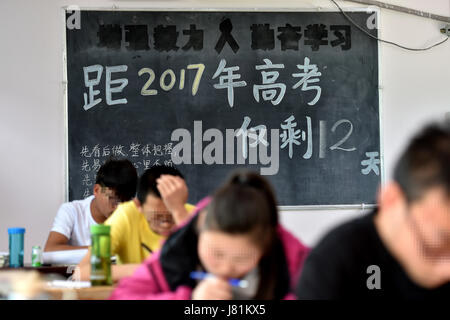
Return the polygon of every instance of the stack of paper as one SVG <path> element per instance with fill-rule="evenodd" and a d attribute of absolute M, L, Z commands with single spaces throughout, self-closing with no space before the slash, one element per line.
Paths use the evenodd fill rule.
<path fill-rule="evenodd" d="M 54 251 L 48 252 L 43 252 L 43 264 L 60 265 L 78 265 L 87 253 L 89 249 L 79 249 L 77 250 Z"/>
<path fill-rule="evenodd" d="M 68 288 L 73 289 L 86 288 L 91 287 L 91 283 L 88 281 L 70 281 L 58 280 L 54 280 L 52 281 L 47 283 L 47 284 L 49 287 L 58 288 Z"/>

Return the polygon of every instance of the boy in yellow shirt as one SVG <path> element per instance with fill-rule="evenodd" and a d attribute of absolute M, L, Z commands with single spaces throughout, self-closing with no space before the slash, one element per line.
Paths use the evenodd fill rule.
<path fill-rule="evenodd" d="M 177 169 L 167 166 L 154 166 L 144 172 L 139 181 L 136 196 L 133 200 L 120 204 L 114 213 L 105 221 L 105 225 L 111 226 L 111 254 L 117 256 L 119 265 L 112 266 L 112 276 L 115 281 L 132 274 L 137 267 L 141 263 L 152 253 L 160 248 L 163 240 L 169 235 L 176 225 L 179 225 L 189 218 L 189 214 L 195 207 L 186 203 L 188 196 L 188 190 L 183 177 Z M 82 280 L 89 280 L 90 274 L 90 249 L 78 266 L 76 277 Z"/>

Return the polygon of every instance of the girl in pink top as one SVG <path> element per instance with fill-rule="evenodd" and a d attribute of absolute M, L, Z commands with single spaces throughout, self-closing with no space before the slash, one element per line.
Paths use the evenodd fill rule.
<path fill-rule="evenodd" d="M 133 276 L 122 279 L 112 294 L 110 299 L 216 299 L 220 300 L 235 299 L 284 299 L 295 298 L 292 292 L 309 249 L 302 244 L 279 224 L 275 197 L 268 182 L 258 174 L 244 171 L 233 174 L 229 181 L 210 198 L 203 199 L 197 206 L 194 216 L 170 236 L 166 241 L 161 250 L 150 257 L 137 269 Z M 211 275 L 200 280 L 191 278 L 191 271 L 205 272 Z M 240 286 L 230 284 L 230 279 L 240 279 Z"/>

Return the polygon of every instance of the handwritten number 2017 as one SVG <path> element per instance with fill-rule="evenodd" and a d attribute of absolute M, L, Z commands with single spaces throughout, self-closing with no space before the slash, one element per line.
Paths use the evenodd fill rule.
<path fill-rule="evenodd" d="M 141 76 L 145 74 L 149 75 L 148 79 L 144 85 L 141 90 L 141 95 L 146 96 L 158 95 L 158 90 L 154 89 L 149 89 L 152 84 L 156 79 L 156 75 L 152 68 L 143 68 L 139 70 L 138 75 Z M 172 69 L 167 69 L 161 74 L 159 83 L 161 88 L 165 91 L 170 91 L 174 87 L 176 80 L 176 75 Z M 198 91 L 199 85 L 205 68 L 205 64 L 191 64 L 187 66 L 187 70 L 197 69 L 197 71 L 193 83 L 191 92 L 194 97 Z M 181 91 L 184 87 L 185 77 L 185 69 L 180 69 L 180 79 L 179 88 Z M 167 78 L 171 78 L 168 83 Z"/>

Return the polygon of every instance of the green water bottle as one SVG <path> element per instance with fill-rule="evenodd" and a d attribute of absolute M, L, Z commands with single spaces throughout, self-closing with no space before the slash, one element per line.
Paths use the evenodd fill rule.
<path fill-rule="evenodd" d="M 112 285 L 111 266 L 111 257 L 110 234 L 110 226 L 102 225 L 100 224 L 91 226 L 91 237 L 92 241 L 91 248 L 91 272 L 90 277 L 91 285 L 93 286 Z"/>

